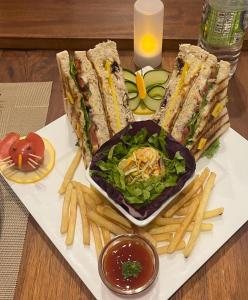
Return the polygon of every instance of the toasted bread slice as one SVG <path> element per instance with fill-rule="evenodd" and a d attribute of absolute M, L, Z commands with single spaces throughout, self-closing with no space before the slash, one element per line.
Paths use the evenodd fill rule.
<path fill-rule="evenodd" d="M 82 100 L 87 111 L 89 115 L 89 123 L 90 121 L 89 130 L 89 137 L 93 150 L 92 148 L 94 154 L 101 145 L 111 138 L 110 136 L 104 110 L 102 98 L 100 93 L 98 80 L 96 72 L 93 68 L 91 63 L 88 59 L 85 51 L 74 51 L 74 59 L 75 65 L 77 72 L 77 81 L 82 93 Z"/>
<path fill-rule="evenodd" d="M 120 61 L 118 53 L 116 47 L 116 43 L 112 41 L 108 41 L 96 45 L 94 49 L 87 50 L 87 56 L 93 65 L 98 77 L 100 89 L 101 91 L 105 113 L 110 133 L 111 136 L 115 134 L 125 127 L 126 127 L 129 121 L 133 121 L 133 115 L 128 106 L 127 100 L 127 96 L 122 69 L 120 65 Z"/>
<path fill-rule="evenodd" d="M 66 50 L 56 54 L 57 63 L 62 84 L 63 90 L 65 111 L 76 134 L 78 139 L 79 145 L 82 149 L 84 162 L 87 167 L 90 162 L 92 157 L 91 152 L 85 130 L 84 129 L 86 124 L 83 111 L 81 109 L 81 101 L 82 95 L 79 90 L 74 80 L 71 75 L 70 70 L 70 59 L 69 54 Z"/>

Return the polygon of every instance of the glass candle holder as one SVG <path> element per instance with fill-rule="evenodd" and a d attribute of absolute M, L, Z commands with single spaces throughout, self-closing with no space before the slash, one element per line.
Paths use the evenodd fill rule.
<path fill-rule="evenodd" d="M 145 66 L 149 66 L 156 67 L 161 64 L 162 56 L 163 27 L 164 9 L 163 3 L 159 0 L 136 0 L 134 7 L 134 61 L 137 66 L 141 68 Z"/>

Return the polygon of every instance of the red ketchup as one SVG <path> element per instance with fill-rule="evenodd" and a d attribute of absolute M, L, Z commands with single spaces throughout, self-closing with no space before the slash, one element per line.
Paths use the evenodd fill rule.
<path fill-rule="evenodd" d="M 146 244 L 138 241 L 132 240 L 124 240 L 111 247 L 106 254 L 103 261 L 103 271 L 105 274 L 106 279 L 111 285 L 116 287 L 122 290 L 131 290 L 136 289 L 145 285 L 152 277 L 154 273 L 154 261 L 153 256 L 151 251 Z M 132 277 L 124 278 L 123 271 L 123 263 L 130 262 L 138 263 L 141 268 L 136 277 Z"/>

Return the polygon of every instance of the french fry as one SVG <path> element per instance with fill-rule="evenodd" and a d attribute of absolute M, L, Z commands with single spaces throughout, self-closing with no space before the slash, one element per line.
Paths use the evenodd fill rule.
<path fill-rule="evenodd" d="M 131 228 L 126 227 L 121 224 L 115 224 L 117 225 L 121 228 L 127 233 L 131 234 L 135 232 L 134 231 L 133 227 Z"/>
<path fill-rule="evenodd" d="M 180 224 L 169 224 L 171 225 L 167 225 L 153 228 L 148 231 L 149 233 L 153 235 L 158 234 L 173 232 L 177 231 L 180 226 Z M 202 223 L 200 227 L 200 231 L 208 231 L 212 230 L 213 224 L 209 223 Z M 193 230 L 194 226 L 194 222 L 190 224 L 187 229 L 187 232 L 191 232 Z"/>
<path fill-rule="evenodd" d="M 161 246 L 156 248 L 157 252 L 159 255 L 168 253 L 168 248 L 169 246 L 167 245 L 165 246 Z M 177 247 L 176 250 L 183 250 L 185 247 L 185 242 L 183 241 L 181 241 Z"/>
<path fill-rule="evenodd" d="M 208 168 L 205 168 L 204 170 L 199 177 L 195 182 L 191 190 L 183 197 L 166 211 L 164 215 L 166 217 L 170 217 L 174 215 L 188 200 L 192 198 L 192 197 L 201 187 L 204 183 L 210 172 Z"/>
<path fill-rule="evenodd" d="M 91 198 L 90 197 L 88 193 L 83 192 L 83 189 L 81 189 L 81 185 L 83 185 L 81 183 L 76 181 L 72 181 L 72 183 L 75 188 L 78 187 L 81 191 L 83 195 L 86 205 L 91 209 L 96 210 L 96 205 L 95 201 Z"/>
<path fill-rule="evenodd" d="M 143 228 L 137 228 L 137 232 L 143 236 L 149 241 L 150 241 L 151 244 L 155 247 L 157 246 L 157 242 L 150 233 L 146 232 Z"/>
<path fill-rule="evenodd" d="M 96 204 L 97 205 L 101 204 L 102 203 L 102 199 L 100 198 L 96 192 L 89 187 L 79 182 L 77 182 L 80 186 L 83 192 L 88 194 Z"/>
<path fill-rule="evenodd" d="M 59 191 L 60 194 L 64 194 L 66 190 L 67 186 L 72 179 L 76 169 L 77 169 L 79 163 L 81 159 L 82 154 L 81 153 L 81 149 L 78 149 L 77 152 L 66 173 L 64 179 L 60 188 Z"/>
<path fill-rule="evenodd" d="M 198 180 L 199 179 L 199 175 L 196 175 L 194 179 L 192 180 L 190 184 L 189 184 L 184 188 L 180 191 L 180 192 L 168 205 L 160 215 L 162 215 L 166 213 L 169 209 L 175 205 L 175 203 L 180 202 L 183 197 L 185 197 L 186 194 L 188 194 Z M 185 204 L 189 202 L 190 203 L 192 199 L 190 197 L 189 199 Z"/>
<path fill-rule="evenodd" d="M 222 207 L 214 209 L 213 210 L 205 211 L 203 217 L 203 219 L 207 219 L 215 217 L 223 214 L 224 210 L 224 208 Z"/>
<path fill-rule="evenodd" d="M 90 189 L 94 192 L 97 197 L 100 198 L 102 206 L 103 205 L 112 205 L 98 190 L 93 187 L 95 186 L 90 185 Z M 97 201 L 99 201 L 98 199 Z"/>
<path fill-rule="evenodd" d="M 170 241 L 172 239 L 173 235 L 172 233 L 161 233 L 163 234 L 158 234 L 152 235 L 153 239 L 157 241 L 157 242 L 164 241 Z"/>
<path fill-rule="evenodd" d="M 196 198 L 197 200 L 200 193 L 196 193 L 191 199 L 190 205 L 186 206 L 187 207 L 182 207 L 178 210 L 176 211 L 176 215 L 179 216 L 183 216 L 187 215 L 190 211 L 191 209 L 191 205 L 195 204 L 194 203 L 194 201 Z M 199 190 L 201 190 L 200 188 Z"/>
<path fill-rule="evenodd" d="M 109 230 L 103 227 L 101 227 L 101 229 L 103 240 L 104 245 L 106 245 L 111 239 L 111 235 Z"/>
<path fill-rule="evenodd" d="M 189 210 L 190 207 L 184 207 L 180 208 L 177 212 L 176 210 L 176 215 L 179 216 L 184 216 L 188 214 Z"/>
<path fill-rule="evenodd" d="M 111 232 L 117 235 L 126 233 L 126 230 L 125 230 L 121 227 L 104 218 L 104 217 L 93 211 L 89 211 L 88 214 L 89 219 L 93 222 L 94 222 L 100 226 L 105 228 L 109 230 Z"/>
<path fill-rule="evenodd" d="M 91 226 L 93 234 L 95 245 L 95 247 L 97 256 L 98 258 L 100 254 L 102 249 L 103 249 L 103 246 L 100 233 L 99 227 L 93 222 L 91 222 Z"/>
<path fill-rule="evenodd" d="M 213 188 L 216 176 L 216 174 L 212 172 L 211 172 L 209 177 L 203 190 L 203 193 L 202 198 L 196 213 L 193 229 L 188 242 L 184 250 L 184 256 L 187 257 L 189 256 L 194 246 L 200 232 L 201 227 L 204 213 L 210 194 Z"/>
<path fill-rule="evenodd" d="M 110 219 L 119 223 L 126 227 L 131 228 L 132 228 L 131 224 L 130 223 L 126 218 L 122 216 L 117 212 L 109 206 L 103 205 L 105 206 L 98 205 L 97 207 L 97 211 L 98 213 L 107 217 Z"/>
<path fill-rule="evenodd" d="M 79 186 L 76 185 L 77 196 L 78 204 L 79 202 L 80 211 L 82 222 L 83 240 L 83 244 L 86 245 L 90 245 L 90 226 L 87 214 L 87 209 L 84 197 L 81 190 Z"/>
<path fill-rule="evenodd" d="M 70 213 L 68 229 L 66 239 L 66 245 L 69 246 L 73 243 L 74 238 L 76 221 L 77 209 L 77 201 L 76 190 L 74 189 L 72 189 L 71 196 L 70 209 Z"/>
<path fill-rule="evenodd" d="M 168 218 L 164 217 L 160 217 L 156 218 L 153 222 L 153 224 L 160 225 L 160 226 L 162 225 L 177 224 L 181 224 L 183 222 L 184 218 L 185 217 L 172 217 Z"/>
<path fill-rule="evenodd" d="M 204 213 L 203 219 L 207 219 L 215 217 L 223 214 L 224 210 L 223 206 L 215 209 L 206 211 Z M 182 208 L 176 212 L 177 219 L 178 223 L 179 223 L 181 219 L 183 221 L 184 218 L 188 213 L 190 209 L 190 206 L 188 209 L 188 207 L 186 208 Z M 161 217 L 161 221 L 160 219 L 157 223 L 157 221 L 154 221 L 153 224 L 162 225 L 167 225 L 161 223 L 166 223 L 165 219 L 166 220 L 168 218 L 165 218 Z"/>
<path fill-rule="evenodd" d="M 91 199 L 93 198 L 90 198 L 89 194 L 85 193 L 83 193 L 86 205 L 91 209 L 94 210 L 96 210 L 97 205 L 96 204 L 94 200 Z"/>
<path fill-rule="evenodd" d="M 67 187 L 66 192 L 64 198 L 63 206 L 62 211 L 62 215 L 60 231 L 62 235 L 63 234 L 66 233 L 68 229 L 69 219 L 69 211 L 71 196 L 72 189 L 73 187 L 71 183 L 69 183 Z"/>
<path fill-rule="evenodd" d="M 198 174 L 197 174 L 194 179 L 189 183 L 191 184 L 189 184 L 184 188 L 182 190 L 179 195 L 182 194 L 186 195 L 186 194 L 190 193 L 189 192 L 193 187 L 198 180 L 199 176 Z"/>
<path fill-rule="evenodd" d="M 176 249 L 180 242 L 183 238 L 187 230 L 187 228 L 190 224 L 196 212 L 199 205 L 200 200 L 202 195 L 200 194 L 198 199 L 195 199 L 193 205 L 191 205 L 191 209 L 188 214 L 184 219 L 180 226 L 177 230 L 172 240 L 171 240 L 167 250 L 168 253 L 173 253 Z"/>

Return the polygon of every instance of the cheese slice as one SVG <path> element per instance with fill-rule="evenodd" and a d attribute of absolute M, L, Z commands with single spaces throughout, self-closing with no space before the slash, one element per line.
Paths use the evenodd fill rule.
<path fill-rule="evenodd" d="M 220 102 L 216 104 L 212 112 L 212 116 L 215 118 L 217 118 L 220 114 L 222 111 L 224 107 L 224 103 L 222 102 Z"/>
<path fill-rule="evenodd" d="M 206 144 L 207 140 L 206 138 L 201 138 L 198 144 L 198 145 L 197 149 L 200 150 L 202 150 Z"/>
<path fill-rule="evenodd" d="M 72 104 L 74 104 L 74 100 L 70 92 L 68 91 L 66 91 L 66 97 L 68 101 Z"/>
<path fill-rule="evenodd" d="M 76 134 L 78 138 L 81 138 L 81 134 L 82 136 L 81 131 L 81 127 L 79 122 L 77 122 L 76 127 Z"/>
<path fill-rule="evenodd" d="M 189 69 L 189 64 L 185 63 L 182 72 L 181 77 L 178 83 L 175 91 L 172 95 L 170 101 L 169 101 L 167 110 L 165 111 L 165 115 L 162 122 L 161 126 L 166 130 L 168 130 L 168 126 L 170 122 L 172 113 L 175 106 L 176 105 L 177 97 L 180 93 L 183 88 L 186 75 Z"/>
<path fill-rule="evenodd" d="M 121 114 L 120 116 L 120 111 L 118 103 L 117 95 L 114 84 L 111 71 L 111 63 L 108 59 L 105 64 L 105 70 L 107 71 L 108 77 L 108 81 L 110 88 L 113 100 L 114 108 L 116 119 L 117 130 L 121 130 L 121 124 L 120 120 Z"/>

